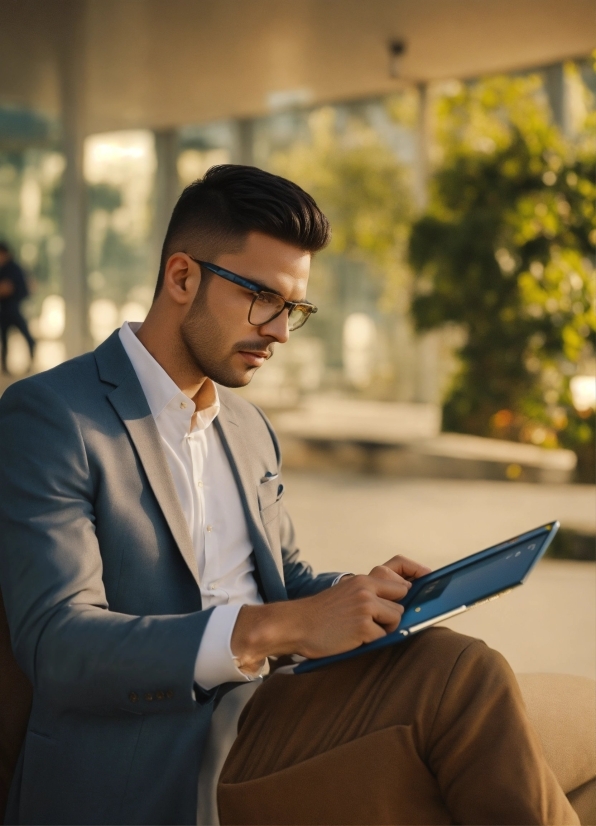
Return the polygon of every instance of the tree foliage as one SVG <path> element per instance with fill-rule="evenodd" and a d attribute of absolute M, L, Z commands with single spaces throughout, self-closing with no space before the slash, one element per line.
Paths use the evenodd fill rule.
<path fill-rule="evenodd" d="M 444 160 L 434 178 L 431 208 L 413 225 L 408 256 L 416 275 L 412 309 L 418 330 L 428 330 L 451 322 L 462 326 L 467 338 L 459 352 L 460 367 L 444 406 L 445 429 L 516 439 L 553 447 L 560 445 L 574 447 L 588 464 L 594 433 L 592 416 L 573 407 L 569 380 L 593 359 L 593 333 L 596 328 L 594 271 L 591 257 L 596 239 L 596 145 L 593 116 L 584 119 L 581 140 L 565 141 L 553 123 L 538 77 L 492 79 L 465 87 L 442 102 L 439 117 Z"/>
<path fill-rule="evenodd" d="M 409 231 L 413 214 L 411 192 L 406 170 L 395 154 L 369 125 L 353 117 L 343 132 L 337 129 L 337 112 L 329 106 L 311 112 L 309 119 L 309 141 L 294 144 L 289 150 L 277 153 L 272 160 L 272 169 L 298 183 L 313 195 L 330 220 L 333 231 L 332 239 L 327 255 L 343 256 L 364 264 L 373 278 L 377 277 L 383 288 L 385 306 L 389 306 L 402 291 L 409 274 L 406 262 Z"/>

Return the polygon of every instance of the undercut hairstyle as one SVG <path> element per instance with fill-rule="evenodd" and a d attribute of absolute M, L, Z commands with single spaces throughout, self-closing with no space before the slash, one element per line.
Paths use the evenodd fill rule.
<path fill-rule="evenodd" d="M 170 256 L 176 252 L 186 252 L 204 260 L 212 261 L 223 252 L 240 252 L 248 234 L 257 231 L 313 254 L 324 248 L 329 242 L 331 234 L 329 223 L 311 196 L 291 181 L 251 166 L 227 164 L 211 167 L 202 179 L 198 179 L 184 189 L 173 211 L 163 245 L 155 296 L 159 295 L 163 284 L 166 264 Z"/>

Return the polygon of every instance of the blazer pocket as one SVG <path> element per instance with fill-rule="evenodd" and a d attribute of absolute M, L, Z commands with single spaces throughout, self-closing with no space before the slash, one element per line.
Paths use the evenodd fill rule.
<path fill-rule="evenodd" d="M 260 511 L 261 518 L 263 525 L 268 525 L 275 519 L 279 517 L 280 511 L 280 501 L 278 500 L 264 509 Z"/>
<path fill-rule="evenodd" d="M 259 484 L 257 490 L 260 510 L 262 515 L 272 506 L 279 502 L 283 495 L 284 488 L 278 476 L 274 476 L 265 480 Z"/>

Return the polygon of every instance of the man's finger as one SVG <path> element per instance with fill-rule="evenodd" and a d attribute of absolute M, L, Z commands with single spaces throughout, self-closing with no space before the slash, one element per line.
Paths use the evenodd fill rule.
<path fill-rule="evenodd" d="M 366 644 L 386 636 L 387 632 L 381 624 L 372 621 L 368 623 L 367 629 L 362 639 L 362 643 Z"/>
<path fill-rule="evenodd" d="M 387 633 L 393 632 L 398 626 L 401 620 L 403 613 L 403 607 L 397 603 L 383 599 L 378 599 L 377 606 L 373 618 L 376 623 L 382 626 Z"/>
<path fill-rule="evenodd" d="M 411 587 L 411 583 L 399 574 L 386 565 L 379 565 L 372 569 L 369 576 L 379 579 L 387 579 L 407 584 L 408 587 Z"/>
<path fill-rule="evenodd" d="M 427 566 L 400 555 L 397 555 L 385 563 L 383 567 L 386 567 L 403 577 L 409 579 L 416 579 L 431 572 L 431 569 Z"/>
<path fill-rule="evenodd" d="M 409 582 L 405 580 L 400 576 L 399 579 L 377 578 L 370 576 L 369 578 L 373 585 L 376 595 L 381 598 L 386 600 L 395 601 L 403 599 L 405 595 L 409 592 L 411 586 Z"/>

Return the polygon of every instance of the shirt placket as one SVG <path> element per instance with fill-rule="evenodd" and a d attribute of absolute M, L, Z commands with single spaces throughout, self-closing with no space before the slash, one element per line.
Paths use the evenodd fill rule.
<path fill-rule="evenodd" d="M 203 496 L 205 520 L 204 537 L 206 572 L 205 578 L 206 588 L 211 599 L 218 605 L 229 603 L 229 594 L 222 587 L 220 563 L 221 540 L 220 531 L 224 531 L 224 527 L 221 523 L 221 515 L 216 505 L 216 501 L 210 488 L 210 477 L 207 473 L 206 458 L 211 449 L 209 442 L 211 434 L 206 429 L 201 432 L 202 453 L 205 464 L 205 470 L 203 474 Z"/>
<path fill-rule="evenodd" d="M 206 522 L 205 511 L 204 483 L 203 479 L 204 471 L 204 464 L 201 446 L 198 442 L 198 435 L 196 431 L 188 435 L 188 439 L 190 452 L 194 510 L 193 540 L 197 554 L 197 559 L 202 583 L 208 574 L 208 563 L 205 545 Z"/>

